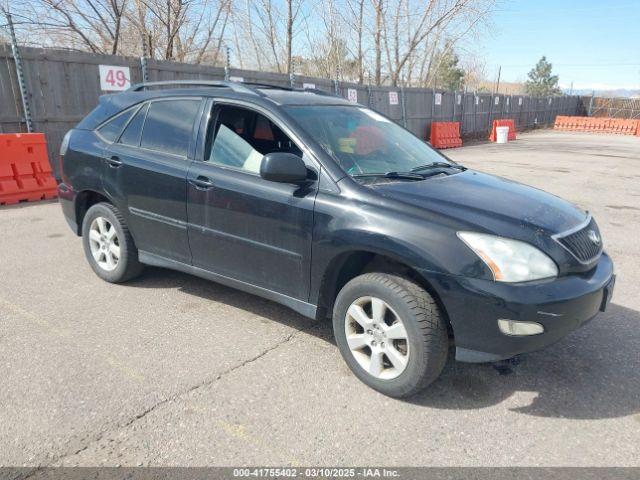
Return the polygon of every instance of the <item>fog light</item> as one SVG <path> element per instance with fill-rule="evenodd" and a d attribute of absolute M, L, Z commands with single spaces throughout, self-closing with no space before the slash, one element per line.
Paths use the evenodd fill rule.
<path fill-rule="evenodd" d="M 501 332 L 507 335 L 516 336 L 538 335 L 544 332 L 544 328 L 541 324 L 534 322 L 527 322 L 504 319 L 498 319 L 498 325 Z"/>

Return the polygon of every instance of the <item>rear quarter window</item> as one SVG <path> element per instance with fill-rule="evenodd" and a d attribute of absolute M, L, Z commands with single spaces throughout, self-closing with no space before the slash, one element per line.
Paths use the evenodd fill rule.
<path fill-rule="evenodd" d="M 116 140 L 131 117 L 138 107 L 130 108 L 112 118 L 105 123 L 100 127 L 98 129 L 99 134 L 106 140 L 111 143 Z"/>
<path fill-rule="evenodd" d="M 192 135 L 193 127 L 200 105 L 200 99 L 181 99 L 179 100 L 168 100 L 154 101 L 149 106 L 142 135 L 141 146 L 148 149 L 186 157 Z"/>
<path fill-rule="evenodd" d="M 147 104 L 140 108 L 128 124 L 119 139 L 118 143 L 131 146 L 139 146 L 145 118 L 147 112 L 148 104 Z"/>

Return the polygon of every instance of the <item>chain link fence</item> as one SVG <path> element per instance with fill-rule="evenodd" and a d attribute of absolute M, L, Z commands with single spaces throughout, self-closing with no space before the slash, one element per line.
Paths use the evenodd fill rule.
<path fill-rule="evenodd" d="M 585 115 L 596 117 L 631 119 L 640 119 L 640 98 L 611 98 L 590 96 L 592 97 L 582 97 L 582 102 L 586 107 Z"/>

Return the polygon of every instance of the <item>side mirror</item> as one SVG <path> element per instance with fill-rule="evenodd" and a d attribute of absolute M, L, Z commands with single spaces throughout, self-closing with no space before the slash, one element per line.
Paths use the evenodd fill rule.
<path fill-rule="evenodd" d="M 308 176 L 307 168 L 303 160 L 298 156 L 291 153 L 281 152 L 274 152 L 265 155 L 262 160 L 260 168 L 260 175 L 263 179 L 275 182 L 286 183 L 299 184 L 306 183 Z"/>

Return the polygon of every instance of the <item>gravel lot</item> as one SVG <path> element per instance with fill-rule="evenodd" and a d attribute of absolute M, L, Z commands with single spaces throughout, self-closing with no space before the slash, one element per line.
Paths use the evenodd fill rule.
<path fill-rule="evenodd" d="M 591 211 L 599 222 L 607 249 L 616 263 L 618 279 L 611 309 L 551 348 L 497 365 L 472 365 L 449 361 L 442 377 L 429 390 L 410 401 L 391 400 L 367 388 L 350 373 L 335 348 L 329 324 L 316 324 L 277 304 L 200 279 L 162 269 L 149 269 L 142 277 L 126 285 L 110 285 L 96 278 L 84 259 L 80 240 L 70 232 L 56 203 L 30 204 L 0 208 L 0 465 L 308 465 L 451 465 L 640 466 L 640 191 L 640 138 L 545 131 L 523 135 L 510 145 L 479 144 L 446 152 L 453 158 L 471 167 L 543 188 Z"/>

